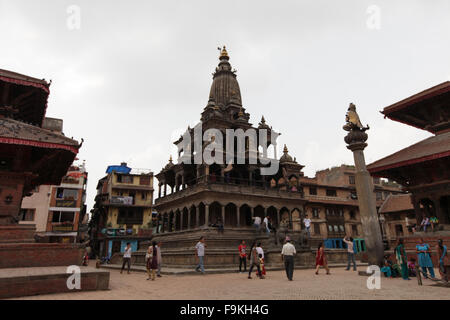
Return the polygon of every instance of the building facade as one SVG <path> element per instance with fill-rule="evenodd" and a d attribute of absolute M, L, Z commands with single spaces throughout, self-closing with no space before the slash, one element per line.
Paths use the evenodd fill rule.
<path fill-rule="evenodd" d="M 86 197 L 87 179 L 88 175 L 84 163 L 81 165 L 73 165 L 71 166 L 59 185 L 45 186 L 45 185 L 37 187 L 32 195 L 23 199 L 20 220 L 20 224 L 36 224 L 36 232 L 40 242 L 58 242 L 67 243 L 80 242 L 84 240 L 86 235 L 86 225 L 85 221 L 86 211 Z"/>
<path fill-rule="evenodd" d="M 342 238 L 346 235 L 351 235 L 354 239 L 362 240 L 364 236 L 362 229 L 355 183 L 355 167 L 350 165 L 341 165 L 341 166 L 319 171 L 314 178 L 303 177 L 300 180 L 307 202 L 305 206 L 305 212 L 312 221 L 311 230 L 311 238 L 317 242 L 319 240 L 324 240 L 327 247 L 343 247 Z M 403 192 L 401 186 L 395 183 L 377 178 L 374 178 L 374 197 L 376 198 L 377 208 L 381 207 L 383 201 L 391 195 L 402 194 Z"/>
<path fill-rule="evenodd" d="M 382 113 L 392 120 L 413 126 L 420 129 L 428 131 L 434 135 L 373 163 L 368 166 L 368 170 L 373 176 L 390 178 L 402 184 L 412 195 L 411 199 L 415 212 L 417 221 L 420 223 L 425 216 L 438 218 L 440 222 L 440 228 L 450 229 L 450 118 L 450 82 L 447 81 L 403 100 L 385 108 Z"/>
<path fill-rule="evenodd" d="M 132 169 L 128 167 L 126 163 L 123 163 L 119 166 L 109 166 L 106 172 L 107 174 L 104 178 L 100 179 L 97 185 L 97 193 L 90 223 L 90 231 L 91 245 L 97 255 L 111 257 L 114 253 L 122 252 L 127 242 L 131 242 L 135 250 L 137 249 L 139 240 L 148 239 L 151 235 L 153 224 L 153 173 L 148 170 L 134 173 Z"/>

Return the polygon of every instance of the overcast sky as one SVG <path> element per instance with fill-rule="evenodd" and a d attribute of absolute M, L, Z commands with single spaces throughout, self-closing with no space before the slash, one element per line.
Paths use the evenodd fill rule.
<path fill-rule="evenodd" d="M 245 1 L 241 0 L 129 1 L 0 0 L 0 68 L 52 81 L 47 116 L 64 119 L 64 131 L 67 136 L 86 140 L 78 157 L 86 162 L 89 173 L 88 210 L 92 208 L 97 180 L 104 176 L 107 166 L 125 161 L 133 168 L 148 168 L 157 173 L 177 151 L 172 143 L 188 125 L 194 126 L 207 103 L 214 70 L 218 63 L 218 46 L 227 45 L 232 66 L 237 69 L 244 107 L 251 115 L 251 122 L 257 125 L 263 114 L 270 126 L 282 133 L 278 145 L 287 144 L 291 155 L 304 165 L 306 175 L 314 177 L 315 171 L 344 163 L 353 164 L 352 153 L 346 149 L 342 127 L 349 102 L 354 102 L 363 124 L 370 124 L 366 161 L 370 163 L 429 136 L 429 133 L 386 119 L 379 113 L 384 107 L 425 89 L 450 79 L 450 0 L 324 1 Z"/>

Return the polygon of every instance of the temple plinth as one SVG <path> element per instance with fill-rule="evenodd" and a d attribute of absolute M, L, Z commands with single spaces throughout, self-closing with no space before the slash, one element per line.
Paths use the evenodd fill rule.
<path fill-rule="evenodd" d="M 356 112 L 356 107 L 351 104 L 346 117 L 347 124 L 344 126 L 344 130 L 349 131 L 344 140 L 348 144 L 347 148 L 353 152 L 356 171 L 355 180 L 362 225 L 367 249 L 368 261 L 370 265 L 377 265 L 381 266 L 383 259 L 384 251 L 380 226 L 376 207 L 376 203 L 373 191 L 374 188 L 372 179 L 366 167 L 364 154 L 364 150 L 367 146 L 368 135 L 365 131 L 370 127 L 363 127 Z"/>

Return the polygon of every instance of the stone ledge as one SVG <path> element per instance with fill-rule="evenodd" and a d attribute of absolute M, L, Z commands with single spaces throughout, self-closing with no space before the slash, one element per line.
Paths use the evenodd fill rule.
<path fill-rule="evenodd" d="M 110 275 L 108 271 L 99 270 L 94 268 L 81 267 L 81 290 L 69 290 L 67 287 L 67 279 L 72 274 L 67 274 L 67 267 L 46 267 L 42 268 L 22 268 L 0 269 L 0 299 L 28 296 L 43 294 L 100 290 L 108 290 Z"/>

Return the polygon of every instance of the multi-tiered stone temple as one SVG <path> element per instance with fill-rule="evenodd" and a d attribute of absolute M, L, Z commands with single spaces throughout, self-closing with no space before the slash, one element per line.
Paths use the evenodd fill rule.
<path fill-rule="evenodd" d="M 208 245 L 206 263 L 209 267 L 216 266 L 234 265 L 238 262 L 237 247 L 241 239 L 252 241 L 257 239 L 264 242 L 266 249 L 266 263 L 278 262 L 283 238 L 289 234 L 295 241 L 299 250 L 303 244 L 306 253 L 297 258 L 308 264 L 312 258 L 311 252 L 306 249 L 304 238 L 300 227 L 306 201 L 299 181 L 303 174 L 302 170 L 303 166 L 290 156 L 286 147 L 280 159 L 276 159 L 276 140 L 270 137 L 276 136 L 263 117 L 256 128 L 249 122 L 250 116 L 243 106 L 240 89 L 236 76 L 236 71 L 232 69 L 227 51 L 224 47 L 220 55 L 220 62 L 213 75 L 213 81 L 208 102 L 201 115 L 201 126 L 202 134 L 209 129 L 218 129 L 223 135 L 224 153 L 214 155 L 224 159 L 208 165 L 206 160 L 196 164 L 194 151 L 190 156 L 190 161 L 174 163 L 172 158 L 156 177 L 159 181 L 159 197 L 154 204 L 158 214 L 158 232 L 153 238 L 164 242 L 164 264 L 174 266 L 195 265 L 195 259 L 192 248 L 201 235 L 206 236 Z M 267 144 L 258 138 L 257 145 L 258 162 L 252 165 L 250 159 L 252 151 L 250 140 L 245 139 L 245 164 L 238 164 L 235 154 L 233 162 L 227 161 L 226 156 L 230 151 L 225 149 L 226 129 L 241 129 L 245 131 L 252 128 L 258 133 L 262 128 L 267 130 Z M 273 225 L 277 228 L 277 235 L 259 235 L 251 228 L 254 216 L 269 216 Z M 273 148 L 274 156 L 272 160 L 277 168 L 274 174 L 265 175 L 261 172 L 269 164 L 263 164 L 259 159 L 268 159 L 267 149 Z M 179 147 L 181 159 L 186 160 L 186 146 L 182 147 L 183 136 L 174 144 Z M 187 134 L 192 138 L 192 150 L 194 150 L 194 128 L 188 128 Z M 214 141 L 214 138 L 202 142 L 201 151 Z M 224 224 L 224 233 L 219 232 L 217 224 Z M 276 253 L 276 258 L 271 259 L 272 253 Z M 238 141 L 233 148 L 236 152 Z"/>

